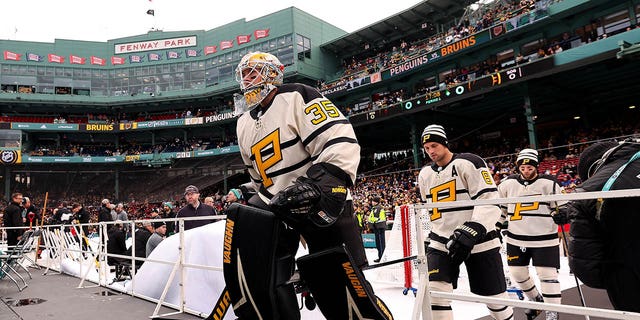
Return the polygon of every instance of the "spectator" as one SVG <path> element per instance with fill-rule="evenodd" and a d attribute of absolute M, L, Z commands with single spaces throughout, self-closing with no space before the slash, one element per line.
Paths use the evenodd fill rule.
<path fill-rule="evenodd" d="M 147 252 L 147 244 L 154 231 L 154 227 L 150 220 L 144 220 L 141 227 L 138 228 L 135 233 L 135 256 L 140 258 L 144 258 L 148 255 Z M 140 267 L 145 261 L 136 261 L 136 269 Z"/>
<path fill-rule="evenodd" d="M 193 185 L 190 185 L 185 188 L 184 196 L 188 204 L 181 208 L 176 217 L 177 218 L 195 217 L 214 216 L 216 215 L 215 209 L 207 205 L 203 205 L 199 200 L 200 193 L 197 187 Z M 185 231 L 191 229 L 205 225 L 212 222 L 212 219 L 207 219 L 205 220 L 190 220 L 184 221 L 184 227 Z M 176 232 L 179 232 L 179 224 L 176 224 Z"/>
<path fill-rule="evenodd" d="M 166 219 L 176 218 L 176 214 L 173 210 L 173 204 L 170 202 L 164 202 L 163 204 L 161 218 Z M 171 221 L 166 223 L 166 235 L 169 236 L 174 234 L 175 232 L 175 227 L 177 222 L 173 221 Z"/>
<path fill-rule="evenodd" d="M 98 218 L 98 222 L 103 222 L 114 221 L 112 219 L 109 199 L 103 199 L 101 202 L 101 206 L 99 210 Z"/>
<path fill-rule="evenodd" d="M 126 240 L 126 235 L 123 229 L 122 221 L 116 220 L 115 224 L 112 225 L 108 232 L 107 253 L 111 254 L 126 255 L 130 255 L 131 251 L 127 249 Z M 108 264 L 112 266 L 128 262 L 127 258 L 113 257 L 109 256 L 107 260 Z"/>
<path fill-rule="evenodd" d="M 231 204 L 239 201 L 243 199 L 243 196 L 241 191 L 239 190 L 241 189 L 235 189 L 235 188 L 230 190 L 226 197 L 226 202 L 229 204 Z"/>
<path fill-rule="evenodd" d="M 28 197 L 23 197 L 23 222 L 25 225 L 33 226 L 34 222 L 37 226 L 38 221 L 41 219 L 39 210 L 36 206 L 32 204 L 31 199 Z"/>
<path fill-rule="evenodd" d="M 148 239 L 146 246 L 146 256 L 148 257 L 151 253 L 157 246 L 161 242 L 164 240 L 167 229 L 166 223 L 162 221 L 158 221 L 153 223 L 153 228 L 154 226 L 155 231 Z"/>
<path fill-rule="evenodd" d="M 4 223 L 4 227 L 23 227 L 22 210 L 23 195 L 20 193 L 13 193 L 11 197 L 11 203 L 6 207 L 3 219 Z M 15 246 L 20 239 L 23 232 L 23 229 L 6 229 L 7 237 L 7 242 L 8 246 Z"/>
<path fill-rule="evenodd" d="M 213 197 L 209 196 L 204 199 L 204 204 L 205 204 L 213 208 L 215 208 L 215 203 Z"/>
<path fill-rule="evenodd" d="M 120 220 L 124 223 L 129 220 L 127 212 L 124 210 L 124 206 L 123 203 L 118 203 L 115 208 L 115 211 L 117 215 L 116 220 Z M 125 224 L 123 228 L 125 232 L 125 233 L 129 234 L 130 230 L 129 224 Z"/>

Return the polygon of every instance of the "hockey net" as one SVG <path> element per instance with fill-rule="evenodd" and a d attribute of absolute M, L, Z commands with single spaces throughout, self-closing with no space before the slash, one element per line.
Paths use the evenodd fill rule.
<path fill-rule="evenodd" d="M 422 229 L 423 238 L 427 239 L 431 226 L 425 208 L 416 213 L 413 205 L 403 205 L 395 207 L 395 214 L 392 228 L 387 237 L 386 248 L 380 261 L 381 263 L 393 261 L 412 256 L 418 255 L 416 232 L 416 228 L 419 223 Z M 377 273 L 376 281 L 401 285 L 405 288 L 417 288 L 419 278 L 416 260 L 408 260 L 380 268 Z M 418 218 L 418 224 L 415 223 Z"/>

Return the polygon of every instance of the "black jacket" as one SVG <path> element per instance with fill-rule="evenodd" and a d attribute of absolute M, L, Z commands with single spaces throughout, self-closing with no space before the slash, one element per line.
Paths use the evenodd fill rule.
<path fill-rule="evenodd" d="M 112 221 L 111 210 L 109 209 L 104 205 L 102 205 L 99 210 L 98 215 L 98 222 L 101 222 Z"/>
<path fill-rule="evenodd" d="M 90 214 L 83 206 L 76 214 L 76 219 L 82 224 L 89 223 L 90 221 Z"/>
<path fill-rule="evenodd" d="M 576 276 L 588 286 L 606 289 L 613 304 L 616 309 L 640 312 L 639 294 L 625 288 L 631 287 L 640 288 L 640 238 L 637 234 L 640 223 L 640 197 L 633 198 L 620 198 L 583 200 L 571 202 L 573 208 L 569 242 L 569 264 Z M 626 143 L 609 157 L 607 161 L 588 179 L 582 185 L 580 191 L 602 191 L 607 180 L 637 152 L 640 151 L 640 144 Z M 629 163 L 612 185 L 610 190 L 615 190 L 640 188 L 640 159 Z"/>
<path fill-rule="evenodd" d="M 167 228 L 166 232 L 166 236 L 169 236 L 175 233 L 176 226 L 176 222 L 174 221 L 167 221 L 166 224 L 166 228 Z M 162 218 L 166 218 L 166 219 L 170 218 L 174 218 L 176 217 L 176 213 L 172 210 L 168 211 L 170 212 L 163 211 L 162 214 Z"/>
<path fill-rule="evenodd" d="M 129 255 L 130 251 L 127 249 L 126 242 L 126 235 L 122 227 L 112 225 L 108 231 L 107 252 L 109 253 L 123 255 Z M 116 261 L 124 259 L 123 258 L 108 257 L 108 263 L 112 266 Z"/>
<path fill-rule="evenodd" d="M 17 227 L 24 226 L 22 218 L 22 208 L 20 204 L 12 201 L 5 209 L 4 215 L 3 219 L 5 227 Z M 20 229 L 7 229 L 8 243 L 10 245 L 14 245 L 18 242 L 17 238 L 22 234 L 24 230 Z"/>
<path fill-rule="evenodd" d="M 13 227 L 24 226 L 22 218 L 22 213 L 23 209 L 19 204 L 12 201 L 5 209 L 5 211 L 3 219 L 5 227 Z"/>
<path fill-rule="evenodd" d="M 176 217 L 177 218 L 208 216 L 215 216 L 217 212 L 213 208 L 201 202 L 196 210 L 191 204 L 188 204 L 182 208 L 181 208 Z M 202 226 L 213 222 L 218 220 L 198 220 L 184 221 L 184 226 L 185 230 L 187 230 Z M 179 232 L 178 222 L 176 222 L 176 233 Z"/>
<path fill-rule="evenodd" d="M 135 233 L 135 256 L 137 257 L 146 258 L 146 244 L 152 233 L 144 227 L 140 227 Z M 137 261 L 136 264 L 138 265 L 142 265 L 143 261 Z"/>

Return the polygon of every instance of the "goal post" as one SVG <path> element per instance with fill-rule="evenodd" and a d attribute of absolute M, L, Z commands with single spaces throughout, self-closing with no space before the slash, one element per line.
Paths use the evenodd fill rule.
<path fill-rule="evenodd" d="M 416 229 L 419 224 L 422 229 L 422 235 L 426 238 L 431 228 L 425 208 L 417 212 L 412 205 L 402 205 L 394 208 L 395 213 L 393 223 L 391 230 L 386 233 L 387 238 L 385 250 L 379 263 L 383 263 L 418 255 L 418 245 L 416 235 Z M 397 263 L 381 268 L 377 272 L 376 281 L 392 284 L 396 284 L 404 288 L 405 293 L 409 290 L 415 291 L 418 286 L 419 276 L 416 260 L 406 260 L 401 263 Z"/>

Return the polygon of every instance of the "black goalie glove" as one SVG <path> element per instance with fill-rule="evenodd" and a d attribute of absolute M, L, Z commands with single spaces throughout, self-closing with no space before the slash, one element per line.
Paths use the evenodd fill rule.
<path fill-rule="evenodd" d="M 319 163 L 310 167 L 307 172 L 307 177 L 299 177 L 292 185 L 277 193 L 270 202 L 270 206 L 273 211 L 285 219 L 289 218 L 298 222 L 301 218 L 308 218 L 318 226 L 327 226 L 333 224 L 343 211 L 347 193 L 347 182 L 351 181 L 345 172 L 333 165 L 326 163 Z"/>
<path fill-rule="evenodd" d="M 290 212 L 296 215 L 306 215 L 310 210 L 312 205 L 316 204 L 319 200 L 321 196 L 321 189 L 311 179 L 304 177 L 299 177 L 294 183 L 294 184 L 277 193 L 272 199 L 270 203 L 270 206 L 275 212 L 280 214 Z"/>
<path fill-rule="evenodd" d="M 446 245 L 446 247 L 449 251 L 449 255 L 455 264 L 459 265 L 469 257 L 472 250 L 476 243 L 480 242 L 486 236 L 486 228 L 478 222 L 467 221 L 462 225 L 457 227 L 454 231 Z"/>

